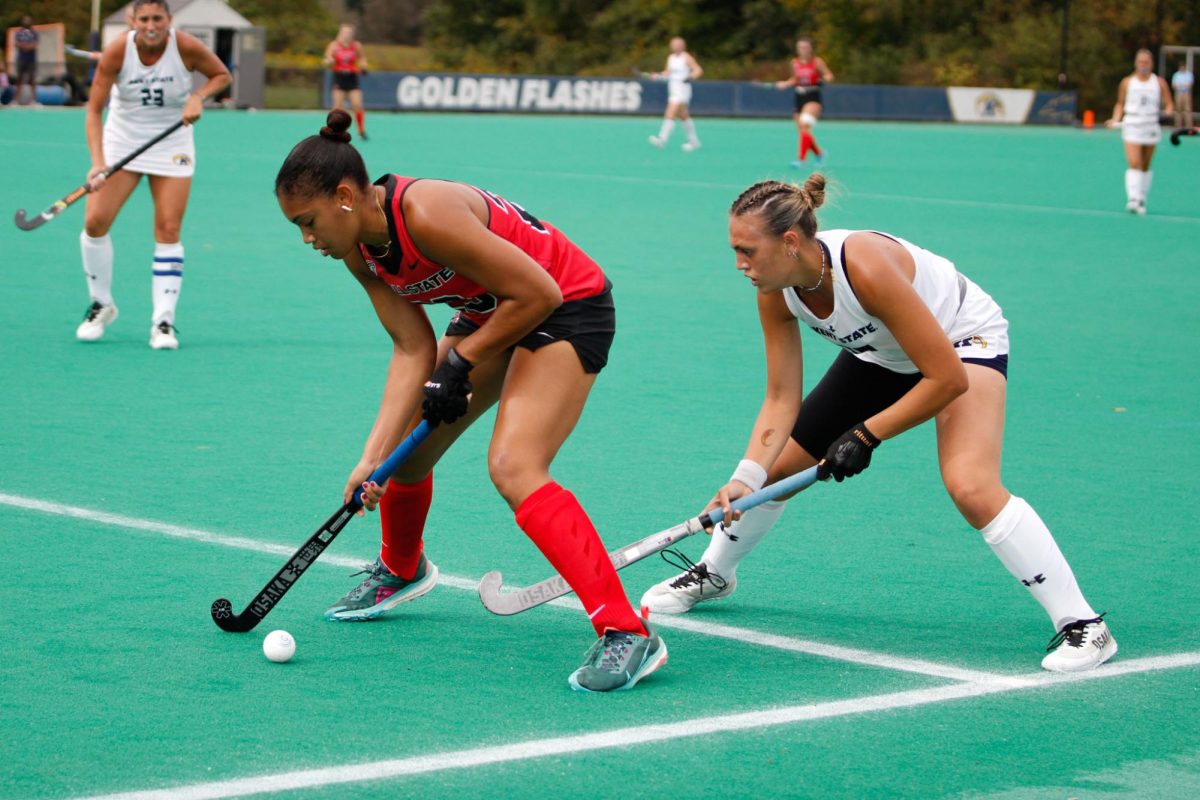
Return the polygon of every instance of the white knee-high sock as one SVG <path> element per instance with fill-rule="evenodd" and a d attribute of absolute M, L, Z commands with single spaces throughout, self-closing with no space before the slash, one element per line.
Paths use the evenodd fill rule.
<path fill-rule="evenodd" d="M 693 119 L 689 117 L 688 119 L 683 121 L 683 127 L 689 141 L 694 142 L 698 141 L 695 124 Z"/>
<path fill-rule="evenodd" d="M 156 242 L 154 258 L 152 283 L 153 321 L 156 325 L 164 320 L 174 326 L 175 311 L 181 289 L 184 261 L 184 249 L 181 243 L 166 243 Z"/>
<path fill-rule="evenodd" d="M 721 523 L 715 527 L 710 542 L 701 559 L 711 570 L 727 580 L 733 578 L 739 563 L 756 546 L 778 521 L 786 506 L 786 501 L 770 501 L 747 511 L 727 531 Z"/>
<path fill-rule="evenodd" d="M 1125 183 L 1127 198 L 1130 202 L 1143 200 L 1143 196 L 1141 192 L 1142 182 L 1142 171 L 1130 168 L 1127 168 L 1125 175 Z"/>
<path fill-rule="evenodd" d="M 1153 172 L 1148 170 L 1142 172 L 1141 175 L 1140 198 L 1143 203 L 1147 200 L 1152 180 Z"/>
<path fill-rule="evenodd" d="M 672 118 L 665 118 L 662 123 L 658 137 L 665 141 L 670 137 L 675 125 L 675 120 Z"/>
<path fill-rule="evenodd" d="M 113 305 L 113 300 L 111 292 L 114 259 L 112 241 L 108 234 L 95 238 L 88 236 L 85 231 L 80 233 L 80 241 L 83 270 L 88 281 L 89 293 L 92 300 L 103 305 Z"/>
<path fill-rule="evenodd" d="M 1048 529 L 1034 509 L 1022 498 L 1012 496 L 997 516 L 980 531 L 984 539 L 1011 574 L 1025 585 L 1036 600 L 1044 607 L 1057 631 L 1072 621 L 1095 618 L 1097 614 L 1087 602 L 1078 587 L 1072 571 Z"/>

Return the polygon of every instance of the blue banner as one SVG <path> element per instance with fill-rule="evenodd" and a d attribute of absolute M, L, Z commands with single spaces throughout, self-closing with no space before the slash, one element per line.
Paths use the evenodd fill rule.
<path fill-rule="evenodd" d="M 366 108 L 389 110 L 580 114 L 662 115 L 667 105 L 667 83 L 654 80 L 525 75 L 375 72 L 360 80 Z M 946 88 L 835 84 L 822 88 L 823 116 L 828 119 L 954 121 Z M 791 117 L 794 107 L 791 90 L 760 83 L 703 80 L 694 83 L 690 111 L 700 116 L 755 117 Z M 1027 122 L 1073 125 L 1077 98 L 1074 92 L 1037 92 Z M 332 77 L 326 72 L 324 86 L 326 105 L 330 104 Z"/>

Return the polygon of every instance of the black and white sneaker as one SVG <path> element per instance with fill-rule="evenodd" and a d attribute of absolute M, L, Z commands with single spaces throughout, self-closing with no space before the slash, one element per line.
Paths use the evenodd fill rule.
<path fill-rule="evenodd" d="M 100 339 L 103 335 L 107 326 L 113 322 L 118 316 L 118 310 L 115 304 L 103 305 L 98 302 L 93 302 L 86 312 L 83 320 L 78 327 L 76 333 L 77 339 L 81 341 L 95 341 Z"/>
<path fill-rule="evenodd" d="M 176 330 L 172 324 L 164 320 L 152 326 L 149 342 L 149 346 L 153 349 L 160 350 L 176 350 L 180 347 L 176 334 Z"/>
<path fill-rule="evenodd" d="M 1050 652 L 1042 661 L 1042 668 L 1055 672 L 1076 672 L 1094 669 L 1105 662 L 1118 652 L 1118 646 L 1101 615 L 1095 618 L 1076 621 L 1065 625 L 1050 642 L 1047 648 Z"/>
<path fill-rule="evenodd" d="M 736 587 L 736 575 L 726 578 L 711 570 L 703 561 L 694 564 L 678 551 L 667 550 L 663 552 L 663 558 L 674 565 L 684 567 L 683 572 L 648 589 L 641 598 L 640 605 L 657 614 L 679 614 L 686 613 L 699 602 L 724 598 L 732 594 Z M 681 561 L 672 561 L 668 554 Z"/>

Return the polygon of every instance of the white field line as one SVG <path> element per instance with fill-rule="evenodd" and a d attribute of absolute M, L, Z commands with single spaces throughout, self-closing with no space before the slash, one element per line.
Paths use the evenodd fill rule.
<path fill-rule="evenodd" d="M 357 764 L 277 773 L 224 781 L 89 797 L 81 800 L 210 800 L 396 778 L 423 773 L 463 769 L 561 755 L 584 754 L 604 749 L 784 725 L 792 725 L 825 719 L 922 706 L 975 697 L 1110 678 L 1131 674 L 1200 666 L 1200 651 L 1110 663 L 1092 672 L 1056 676 L 1045 672 L 992 681 L 963 683 L 828 702 L 776 708 L 617 729 L 601 732 L 531 740 L 507 745 L 475 748 Z"/>
<path fill-rule="evenodd" d="M 687 618 L 664 616 L 655 616 L 654 623 L 663 629 L 674 629 L 739 641 L 744 643 L 876 667 L 960 681 L 974 682 L 1005 679 L 1003 675 L 960 668 L 952 665 L 827 644 Z M 172 537 L 284 557 L 292 555 L 296 548 L 240 537 L 224 535 L 205 530 L 44 501 L 0 492 L 0 504 L 25 510 L 75 518 L 122 528 L 151 532 Z M 368 559 L 324 554 L 317 563 L 344 568 L 359 569 Z M 444 574 L 439 577 L 440 584 L 474 593 L 478 591 L 478 581 Z M 580 611 L 581 605 L 573 598 L 560 598 L 547 604 Z"/>
<path fill-rule="evenodd" d="M 913 203 L 940 206 L 955 206 L 1036 213 L 1040 215 L 1053 214 L 1102 218 L 1129 218 L 1129 212 L 1122 210 L 1089 209 L 954 198 L 927 197 L 846 190 L 838 195 L 837 200 L 851 200 L 858 198 L 890 202 Z M 490 165 L 473 165 L 474 169 L 485 171 L 581 181 L 603 182 L 623 184 L 670 186 L 695 189 L 709 189 L 735 193 L 744 189 L 744 185 L 696 180 L 655 178 L 610 174 L 599 174 L 549 170 L 530 170 Z M 1200 216 L 1184 216 L 1152 214 L 1147 218 L 1158 221 L 1193 224 L 1200 223 Z"/>

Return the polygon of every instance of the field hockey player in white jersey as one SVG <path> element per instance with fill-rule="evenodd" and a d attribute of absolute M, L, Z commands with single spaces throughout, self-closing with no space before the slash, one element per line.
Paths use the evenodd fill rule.
<path fill-rule="evenodd" d="M 1152 180 L 1151 161 L 1161 137 L 1160 111 L 1173 116 L 1174 105 L 1169 87 L 1164 79 L 1153 73 L 1153 59 L 1149 50 L 1141 49 L 1135 55 L 1135 71 L 1121 80 L 1110 126 L 1120 126 L 1127 165 L 1125 180 L 1127 198 L 1126 211 L 1140 215 L 1146 214 L 1146 201 Z"/>
<path fill-rule="evenodd" d="M 661 148 L 666 144 L 673 130 L 677 119 L 681 121 L 687 138 L 681 148 L 685 151 L 694 151 L 700 147 L 694 121 L 690 116 L 689 107 L 692 96 L 691 81 L 698 79 L 704 72 L 694 57 L 686 51 L 686 44 L 683 38 L 675 37 L 670 40 L 670 50 L 664 71 L 651 75 L 656 79 L 668 81 L 668 101 L 659 133 L 650 137 L 650 143 Z"/>
<path fill-rule="evenodd" d="M 97 341 L 119 314 L 112 296 L 113 248 L 108 231 L 143 174 L 147 176 L 154 203 L 153 307 L 150 346 L 155 349 L 178 349 L 174 314 L 181 287 L 184 259 L 180 235 L 195 163 L 192 124 L 201 117 L 203 101 L 228 87 L 232 78 L 223 63 L 194 36 L 172 29 L 168 3 L 162 0 L 136 0 L 131 4 L 132 30 L 105 46 L 99 60 L 86 114 L 86 131 L 92 166 L 86 178 L 91 189 L 86 201 L 84 229 L 80 236 L 83 266 L 92 302 L 75 334 L 80 341 Z M 182 119 L 186 124 L 122 169 L 105 178 L 105 170 Z M 193 71 L 208 79 L 200 88 L 193 89 Z M 109 115 L 101 122 L 106 104 Z"/>
<path fill-rule="evenodd" d="M 1000 475 L 1008 354 L 1008 324 L 996 302 L 946 259 L 896 237 L 873 231 L 831 230 L 817 233 L 816 209 L 824 203 L 825 177 L 815 172 L 802 187 L 776 181 L 759 182 L 740 194 L 730 210 L 730 239 L 737 267 L 755 287 L 767 359 L 767 392 L 741 463 L 707 508 L 725 507 L 726 521 L 716 527 L 700 563 L 648 590 L 641 601 L 652 613 L 683 613 L 700 601 L 728 596 L 736 586 L 738 564 L 781 517 L 785 502 L 765 503 L 733 520 L 730 501 L 820 462 L 819 477 L 841 481 L 866 469 L 876 446 L 932 418 L 936 420 L 937 449 L 943 483 L 962 516 L 979 532 L 1001 562 L 1044 608 L 1056 631 L 1041 666 L 1055 672 L 1093 669 L 1117 652 L 1117 645 L 1101 616 L 1088 604 L 1049 530 L 1030 505 L 1004 488 Z M 843 349 L 816 387 L 803 398 L 800 322 Z"/>

